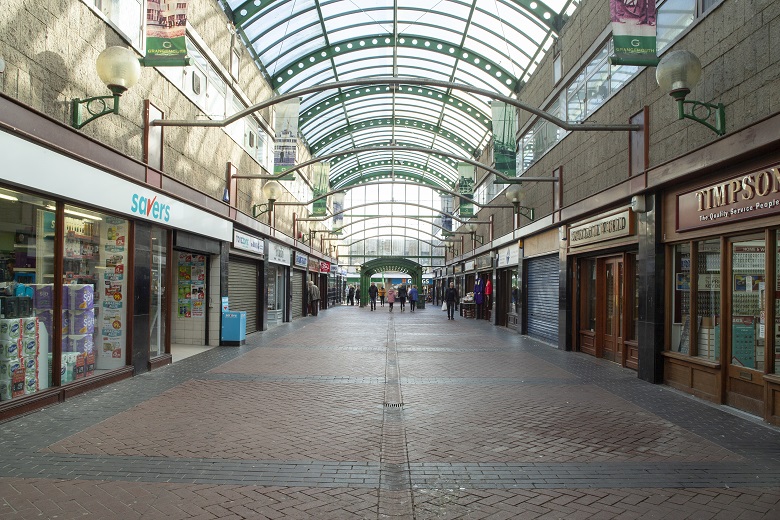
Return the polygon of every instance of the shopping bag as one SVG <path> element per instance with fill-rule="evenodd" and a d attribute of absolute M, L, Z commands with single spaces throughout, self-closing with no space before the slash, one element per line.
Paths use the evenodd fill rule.
<path fill-rule="evenodd" d="M 447 311 L 447 305 L 446 301 L 444 302 L 443 303 L 441 309 L 443 311 Z"/>

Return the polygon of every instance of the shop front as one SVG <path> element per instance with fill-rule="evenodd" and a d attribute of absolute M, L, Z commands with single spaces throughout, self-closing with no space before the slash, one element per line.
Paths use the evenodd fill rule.
<path fill-rule="evenodd" d="M 520 248 L 518 243 L 514 243 L 499 250 L 496 257 L 496 281 L 494 292 L 496 319 L 496 325 L 517 329 L 519 305 L 518 262 L 520 255 Z"/>
<path fill-rule="evenodd" d="M 308 315 L 308 305 L 306 287 L 307 284 L 308 256 L 300 251 L 293 250 L 293 264 L 291 272 L 290 280 L 292 299 L 291 303 L 292 311 L 292 319 L 303 317 Z"/>
<path fill-rule="evenodd" d="M 234 229 L 232 246 L 230 252 L 228 270 L 228 293 L 230 310 L 246 312 L 246 334 L 268 329 L 263 311 L 266 306 L 263 300 L 263 292 L 259 289 L 263 287 L 264 259 L 264 239 L 248 233 Z"/>
<path fill-rule="evenodd" d="M 268 253 L 266 259 L 266 287 L 265 296 L 268 326 L 273 326 L 292 320 L 292 307 L 289 303 L 292 297 L 290 283 L 290 266 L 292 255 L 292 249 L 269 239 L 266 244 Z"/>
<path fill-rule="evenodd" d="M 218 243 L 232 236 L 232 223 L 145 186 L 124 179 L 5 132 L 0 132 L 0 150 L 4 161 L 0 184 L 0 381 L 0 419 L 57 401 L 169 362 L 175 300 L 176 256 L 173 250 L 177 233 L 197 232 Z"/>
<path fill-rule="evenodd" d="M 559 323 L 559 239 L 558 230 L 556 229 L 524 239 L 523 281 L 524 285 L 522 291 L 525 295 L 523 323 L 524 328 L 523 333 L 529 336 L 555 345 L 559 343 L 558 331 Z"/>
<path fill-rule="evenodd" d="M 759 167 L 736 167 L 664 195 L 664 235 L 666 239 L 667 265 L 666 348 L 664 352 L 664 380 L 671 386 L 718 403 L 724 403 L 780 424 L 780 259 L 780 163 L 770 163 Z"/>
<path fill-rule="evenodd" d="M 493 274 L 493 254 L 491 253 L 475 258 L 475 264 L 476 273 L 475 284 L 475 292 L 478 284 L 482 292 L 482 304 L 476 306 L 476 318 L 491 321 L 493 314 L 493 305 L 494 301 L 493 294 L 494 285 Z"/>
<path fill-rule="evenodd" d="M 567 250 L 568 266 L 576 272 L 572 298 L 573 308 L 572 341 L 578 351 L 618 363 L 625 367 L 637 370 L 639 363 L 638 339 L 637 335 L 639 302 L 637 272 L 637 233 L 634 213 L 628 209 L 620 209 L 571 225 L 568 230 Z"/>
<path fill-rule="evenodd" d="M 320 261 L 319 269 L 320 275 L 317 283 L 320 290 L 321 299 L 320 300 L 320 309 L 327 309 L 330 305 L 330 297 L 332 290 L 335 294 L 335 287 L 332 287 L 330 282 L 331 270 L 331 262 Z"/>

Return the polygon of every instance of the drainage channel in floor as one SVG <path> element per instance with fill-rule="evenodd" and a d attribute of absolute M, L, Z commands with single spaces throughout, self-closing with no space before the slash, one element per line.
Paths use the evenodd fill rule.
<path fill-rule="evenodd" d="M 388 320 L 386 351 L 385 386 L 381 443 L 378 512 L 378 518 L 413 518 L 413 501 L 403 413 L 403 401 L 398 364 L 394 321 L 391 316 Z"/>

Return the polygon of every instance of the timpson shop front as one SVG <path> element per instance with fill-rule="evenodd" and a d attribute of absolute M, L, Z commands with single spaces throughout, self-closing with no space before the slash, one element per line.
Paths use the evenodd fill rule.
<path fill-rule="evenodd" d="M 664 380 L 666 384 L 711 401 L 732 406 L 762 417 L 775 424 L 780 424 L 780 256 L 780 164 L 771 164 L 761 167 L 738 167 L 664 194 L 663 236 L 666 250 L 666 331 L 664 357 Z"/>
<path fill-rule="evenodd" d="M 635 216 L 631 209 L 620 209 L 571 225 L 568 230 L 566 243 L 568 264 L 574 275 L 573 291 L 572 342 L 576 350 L 618 363 L 625 367 L 637 370 L 639 363 L 638 339 L 637 335 L 639 298 L 637 290 L 637 253 L 638 245 Z"/>

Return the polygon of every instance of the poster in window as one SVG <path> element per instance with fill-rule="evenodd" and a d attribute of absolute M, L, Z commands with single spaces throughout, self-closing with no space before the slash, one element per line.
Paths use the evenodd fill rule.
<path fill-rule="evenodd" d="M 732 364 L 749 368 L 755 368 L 755 348 L 756 342 L 755 333 L 754 316 L 732 316 Z"/>

